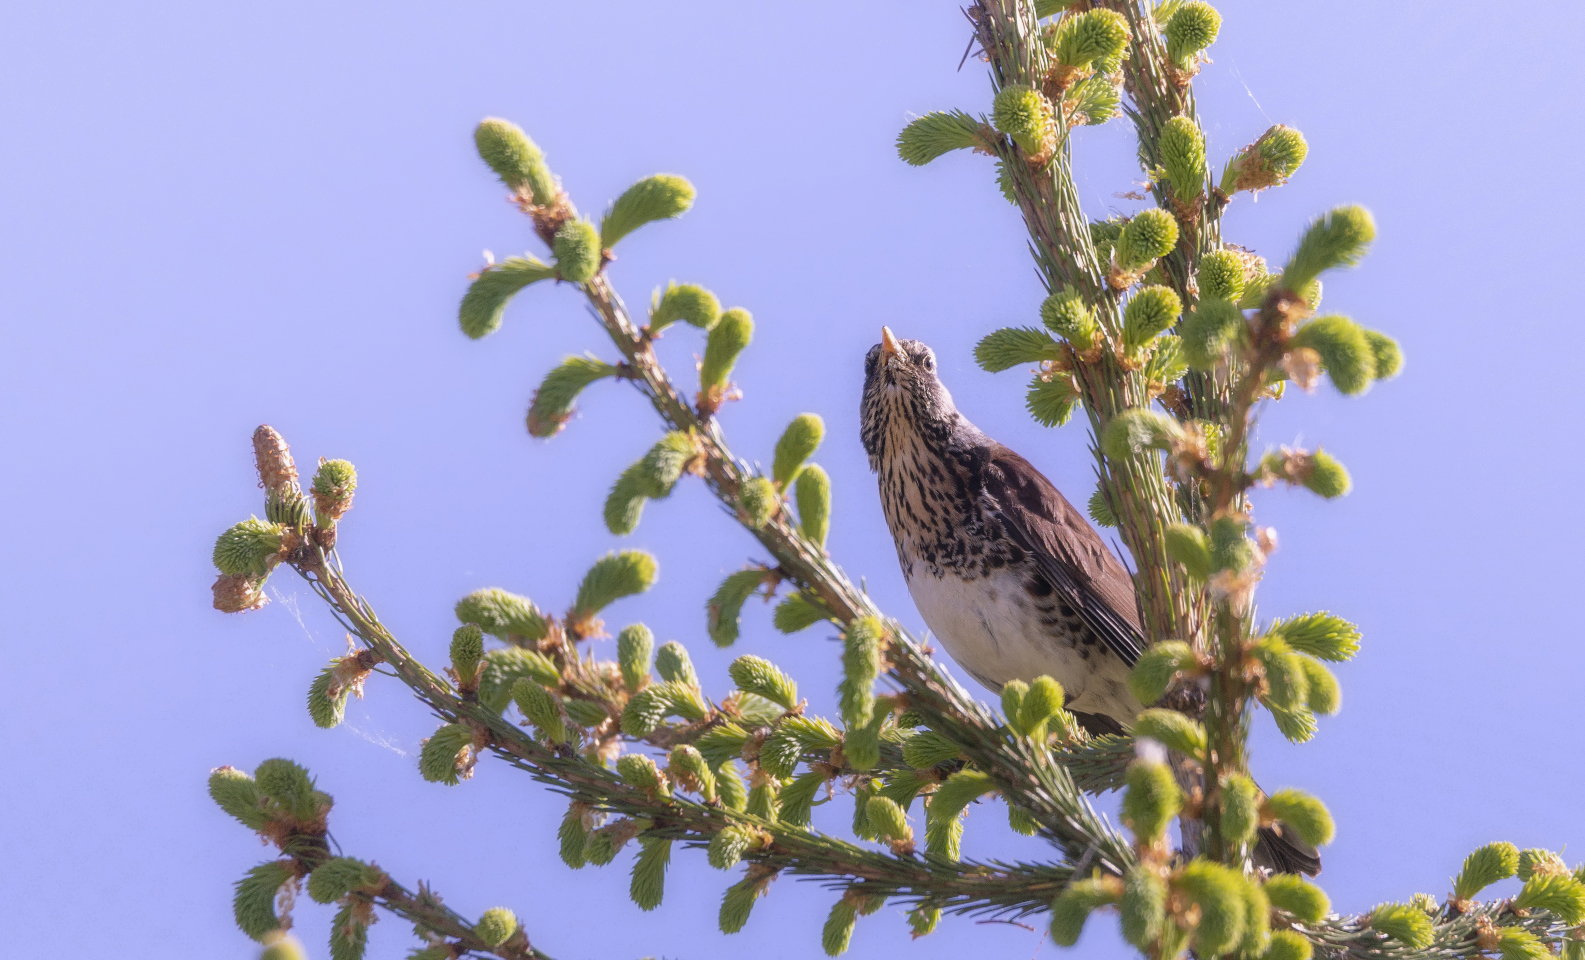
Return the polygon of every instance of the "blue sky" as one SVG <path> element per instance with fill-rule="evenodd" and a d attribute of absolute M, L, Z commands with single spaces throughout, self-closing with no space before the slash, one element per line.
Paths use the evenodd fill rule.
<path fill-rule="evenodd" d="M 304 464 L 326 455 L 355 461 L 362 482 L 340 546 L 353 582 L 413 651 L 441 663 L 457 597 L 496 584 L 563 608 L 588 561 L 617 546 L 653 549 L 663 572 L 655 591 L 609 612 L 687 643 L 710 691 L 724 692 L 729 659 L 752 650 L 789 668 L 818 707 L 834 702 L 836 647 L 820 630 L 782 638 L 752 609 L 738 649 L 718 652 L 703 637 L 702 604 L 722 575 L 761 553 L 693 483 L 649 510 L 635 535 L 618 541 L 599 522 L 605 488 L 659 433 L 651 411 L 627 389 L 597 384 L 566 433 L 545 444 L 525 436 L 521 415 L 540 375 L 566 353 L 612 354 L 571 290 L 531 288 L 493 338 L 474 344 L 457 332 L 454 308 L 482 254 L 535 250 L 531 234 L 472 151 L 470 129 L 485 114 L 511 117 L 532 132 L 581 209 L 595 213 L 635 178 L 661 170 L 689 176 L 700 192 L 693 212 L 625 240 L 610 276 L 635 307 L 668 278 L 701 283 L 754 312 L 759 329 L 735 376 L 746 394 L 721 419 L 738 454 L 767 462 L 780 426 L 806 409 L 825 416 L 830 436 L 816 457 L 834 477 L 833 555 L 895 615 L 916 626 L 854 428 L 863 356 L 882 324 L 933 344 L 961 409 L 1083 501 L 1093 480 L 1081 430 L 1045 431 L 1022 413 L 1023 377 L 974 368 L 970 348 L 990 328 L 1032 320 L 1041 295 L 1015 211 L 999 198 L 987 159 L 957 154 L 920 171 L 897 161 L 891 142 L 908 117 L 939 108 L 985 109 L 989 88 L 981 64 L 957 65 L 969 35 L 954 3 L 729 4 L 55 4 L 0 12 L 0 290 L 0 426 L 9 526 L 0 600 L 8 694 L 0 728 L 8 941 L 20 956 L 60 945 L 130 957 L 253 955 L 230 919 L 230 884 L 267 852 L 206 800 L 206 771 L 282 755 L 305 762 L 337 800 L 331 826 L 347 853 L 375 860 L 408 885 L 425 878 L 465 915 L 509 905 L 556 958 L 814 956 L 830 893 L 784 878 L 736 939 L 714 932 L 715 905 L 729 878 L 680 852 L 662 911 L 645 915 L 627 901 L 625 863 L 572 873 L 554 857 L 560 801 L 497 763 L 451 790 L 418 779 L 414 751 L 435 722 L 399 685 L 377 678 L 342 729 L 317 731 L 301 705 L 311 677 L 345 642 L 308 590 L 280 574 L 265 612 L 228 618 L 209 610 L 210 546 L 218 531 L 260 509 L 247 437 L 263 421 L 283 431 Z M 1327 280 L 1327 305 L 1402 339 L 1407 371 L 1362 399 L 1294 395 L 1261 423 L 1261 441 L 1320 443 L 1351 467 L 1357 491 L 1334 504 L 1279 489 L 1258 495 L 1257 511 L 1283 538 L 1260 598 L 1268 615 L 1329 608 L 1363 625 L 1364 651 L 1341 672 L 1346 708 L 1302 748 L 1257 723 L 1254 765 L 1263 782 L 1317 791 L 1339 820 L 1322 880 L 1342 910 L 1446 888 L 1464 853 L 1494 838 L 1581 853 L 1581 560 L 1576 368 L 1584 346 L 1576 290 L 1582 13 L 1565 3 L 1223 3 L 1224 30 L 1196 90 L 1216 159 L 1280 121 L 1306 132 L 1311 157 L 1291 184 L 1228 212 L 1225 237 L 1279 260 L 1308 218 L 1339 202 L 1373 209 L 1382 237 L 1360 270 Z M 910 947 L 899 909 L 860 922 L 853 955 L 906 947 L 916 956 L 1055 956 L 1042 931 L 956 920 Z M 1077 137 L 1081 195 L 1092 216 L 1135 209 L 1132 134 L 1122 122 Z M 990 812 L 970 821 L 966 849 L 982 856 L 1044 857 L 1041 842 L 1012 837 Z M 403 956 L 412 938 L 390 918 L 374 927 L 370 957 Z M 702 344 L 680 330 L 661 351 L 680 380 Z M 330 913 L 304 902 L 298 931 L 320 957 Z M 1084 956 L 1121 956 L 1112 920 L 1088 931 Z"/>

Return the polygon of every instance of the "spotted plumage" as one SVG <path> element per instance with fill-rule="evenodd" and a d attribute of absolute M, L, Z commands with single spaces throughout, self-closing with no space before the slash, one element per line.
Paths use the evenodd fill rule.
<path fill-rule="evenodd" d="M 934 353 L 920 341 L 894 339 L 888 329 L 867 357 L 861 409 L 862 440 L 878 478 L 882 505 L 909 591 L 931 632 L 966 672 L 995 692 L 1010 680 L 1050 675 L 1064 687 L 1067 707 L 1091 733 L 1121 733 L 1144 708 L 1126 687 L 1128 673 L 1144 649 L 1143 634 L 1131 575 L 1086 520 L 1043 475 L 1016 453 L 991 439 L 961 415 L 937 375 Z M 1311 852 L 1269 829 L 1262 832 L 1256 861 L 1286 871 L 1318 872 L 1319 862 Z"/>

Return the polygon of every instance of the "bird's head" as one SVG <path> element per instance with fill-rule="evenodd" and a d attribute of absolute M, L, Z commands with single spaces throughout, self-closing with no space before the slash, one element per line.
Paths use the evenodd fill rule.
<path fill-rule="evenodd" d="M 861 406 L 861 434 L 872 468 L 878 470 L 883 459 L 900 445 L 919 439 L 943 442 L 950 437 L 961 421 L 950 393 L 937 376 L 935 354 L 920 340 L 897 340 L 888 328 L 882 327 L 882 341 L 868 352 L 865 363 L 865 382 Z"/>

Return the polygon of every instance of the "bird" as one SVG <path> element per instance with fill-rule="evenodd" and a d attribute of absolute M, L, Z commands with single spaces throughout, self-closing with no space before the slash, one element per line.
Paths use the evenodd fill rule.
<path fill-rule="evenodd" d="M 1010 681 L 1050 675 L 1064 688 L 1066 707 L 1089 734 L 1123 734 L 1145 707 L 1129 691 L 1127 677 L 1146 647 L 1132 575 L 1096 531 L 1048 479 L 1020 455 L 989 437 L 960 413 L 938 374 L 934 351 L 918 340 L 899 340 L 884 326 L 881 341 L 867 353 L 860 414 L 862 439 L 909 592 L 930 631 L 966 673 L 995 693 Z M 1261 830 L 1253 856 L 1257 865 L 1280 872 L 1317 874 L 1321 864 L 1314 850 L 1279 823 Z"/>

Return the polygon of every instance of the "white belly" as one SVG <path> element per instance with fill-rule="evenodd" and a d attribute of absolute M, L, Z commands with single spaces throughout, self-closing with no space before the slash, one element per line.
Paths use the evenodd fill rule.
<path fill-rule="evenodd" d="M 1049 674 L 1063 686 L 1068 709 L 1107 715 L 1129 724 L 1143 707 L 1126 689 L 1127 667 L 1107 649 L 1097 644 L 1081 649 L 1045 630 L 1019 575 L 1005 571 L 992 577 L 967 582 L 952 576 L 937 578 L 924 574 L 908 579 L 910 592 L 930 631 L 936 636 L 958 664 L 977 681 L 997 693 L 1009 679 L 1029 680 Z"/>

